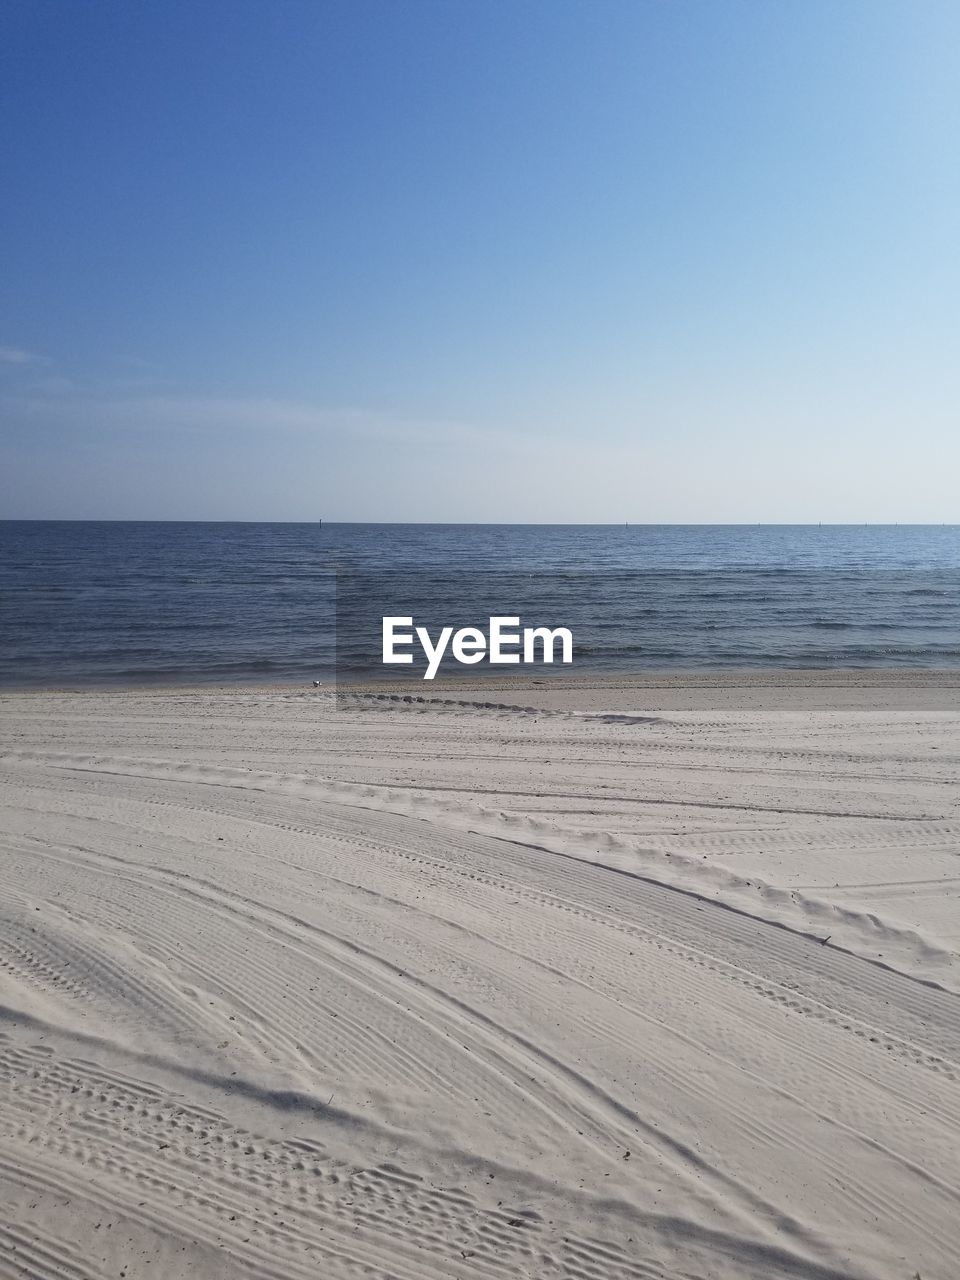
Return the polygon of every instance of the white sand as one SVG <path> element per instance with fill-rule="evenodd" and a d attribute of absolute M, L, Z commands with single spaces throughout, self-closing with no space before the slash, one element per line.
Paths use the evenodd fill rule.
<path fill-rule="evenodd" d="M 954 1280 L 960 1271 L 960 679 L 863 676 L 436 687 L 425 704 L 392 697 L 291 690 L 5 695 L 0 701 L 0 1277 L 438 1278 L 811 1277 Z"/>

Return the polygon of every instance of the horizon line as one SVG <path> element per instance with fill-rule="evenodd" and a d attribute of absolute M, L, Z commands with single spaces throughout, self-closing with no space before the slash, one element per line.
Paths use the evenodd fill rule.
<path fill-rule="evenodd" d="M 507 520 L 483 521 L 420 520 L 266 519 L 171 517 L 130 518 L 126 517 L 0 517 L 0 524 L 23 523 L 193 524 L 308 525 L 322 526 L 326 524 L 340 526 L 370 525 L 384 527 L 411 526 L 443 527 L 616 528 L 683 528 L 688 527 L 711 528 L 858 528 L 960 528 L 960 520 L 954 521 L 811 521 L 699 521 L 691 520 L 661 521 L 541 521 Z"/>

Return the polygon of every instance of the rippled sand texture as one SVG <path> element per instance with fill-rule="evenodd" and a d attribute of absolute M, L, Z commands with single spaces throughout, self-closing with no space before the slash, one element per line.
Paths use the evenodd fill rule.
<path fill-rule="evenodd" d="M 860 1277 L 955 1280 L 960 1256 L 960 689 L 956 678 L 872 676 L 437 687 L 424 702 L 389 694 L 271 690 L 5 695 L 0 705 L 0 1277 L 107 1277 L 437 1278 Z"/>

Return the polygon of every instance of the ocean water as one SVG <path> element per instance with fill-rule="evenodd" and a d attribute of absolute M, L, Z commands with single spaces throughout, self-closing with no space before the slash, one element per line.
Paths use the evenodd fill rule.
<path fill-rule="evenodd" d="M 311 681 L 372 675 L 369 626 L 385 612 L 403 612 L 426 624 L 473 625 L 493 613 L 520 614 L 525 625 L 567 626 L 574 632 L 574 673 L 820 667 L 960 667 L 960 526 L 530 526 L 0 521 L 0 685 L 21 686 Z"/>

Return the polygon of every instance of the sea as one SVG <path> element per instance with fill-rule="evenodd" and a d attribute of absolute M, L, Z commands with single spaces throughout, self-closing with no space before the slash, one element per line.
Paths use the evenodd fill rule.
<path fill-rule="evenodd" d="M 453 525 L 419 524 L 0 521 L 0 686 L 63 687 L 332 682 L 397 674 L 381 667 L 378 628 L 384 614 L 409 616 L 426 625 L 480 625 L 494 614 L 520 617 L 524 625 L 569 628 L 574 639 L 572 664 L 548 674 L 842 668 L 959 668 L 960 664 L 960 526 Z M 505 673 L 482 664 L 465 674 Z"/>

